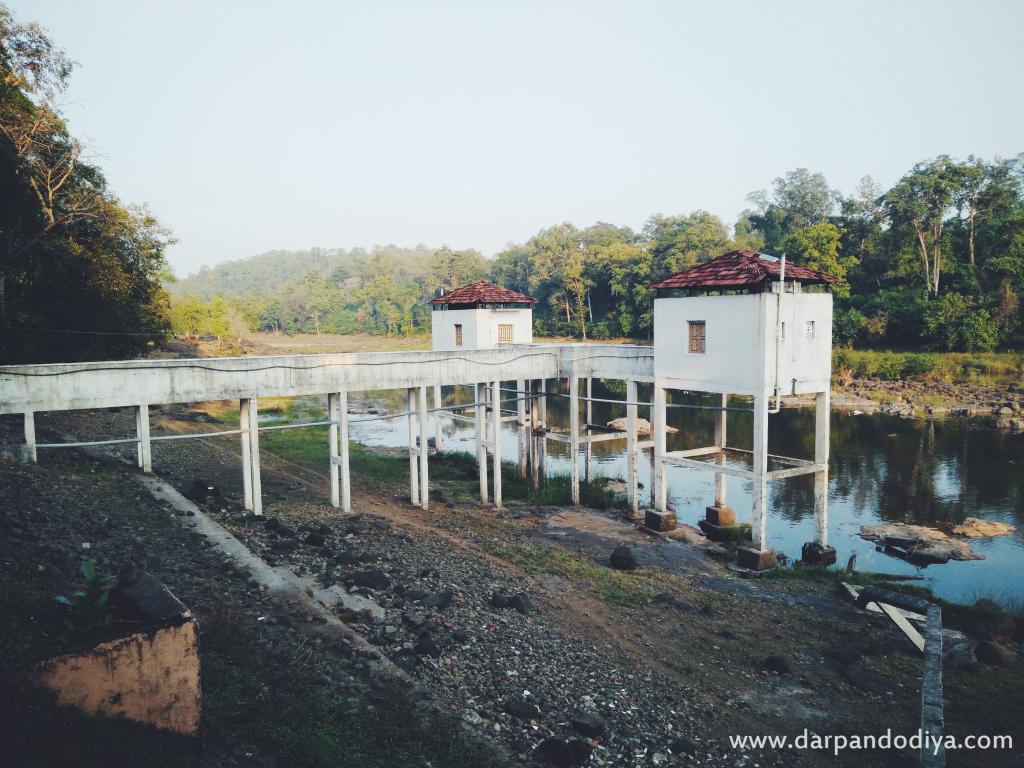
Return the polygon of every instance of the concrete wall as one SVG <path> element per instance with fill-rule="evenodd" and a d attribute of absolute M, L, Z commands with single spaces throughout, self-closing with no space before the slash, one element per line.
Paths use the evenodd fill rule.
<path fill-rule="evenodd" d="M 444 309 L 432 311 L 432 348 L 440 351 L 490 349 L 498 347 L 499 332 L 498 325 L 510 323 L 513 327 L 513 344 L 532 344 L 532 308 L 502 309 L 480 307 L 471 309 Z M 455 343 L 455 324 L 463 325 L 463 347 L 457 347 Z"/>
<path fill-rule="evenodd" d="M 779 295 L 772 293 L 661 298 L 654 300 L 654 374 L 672 388 L 743 394 L 759 394 L 776 386 L 776 321 Z M 824 293 L 785 293 L 781 298 L 785 332 L 782 340 L 778 381 L 782 395 L 828 391 L 831 372 L 832 295 Z M 705 321 L 706 346 L 704 354 L 688 352 L 688 321 Z M 813 322 L 814 338 L 806 338 L 807 322 Z"/>

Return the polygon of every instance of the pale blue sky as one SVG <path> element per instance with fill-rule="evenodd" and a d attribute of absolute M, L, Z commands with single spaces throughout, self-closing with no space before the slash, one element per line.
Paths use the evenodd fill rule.
<path fill-rule="evenodd" d="M 1024 2 L 854 1 L 848 2 L 300 2 L 6 0 L 20 21 L 38 20 L 79 63 L 65 109 L 74 133 L 88 140 L 118 194 L 130 202 L 146 202 L 181 240 L 168 255 L 178 274 L 271 249 L 419 243 L 479 248 L 487 255 L 561 220 L 583 226 L 601 220 L 639 228 L 648 215 L 705 208 L 732 222 L 750 192 L 798 165 L 823 172 L 833 186 L 849 193 L 865 173 L 888 185 L 918 161 L 942 153 L 1010 156 L 1024 150 L 1024 103 L 1022 99 Z"/>

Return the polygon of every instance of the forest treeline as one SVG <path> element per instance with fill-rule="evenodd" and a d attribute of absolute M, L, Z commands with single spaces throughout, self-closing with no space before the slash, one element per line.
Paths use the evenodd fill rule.
<path fill-rule="evenodd" d="M 639 231 L 603 222 L 582 229 L 568 223 L 554 225 L 488 259 L 475 250 L 381 247 L 375 249 L 278 251 L 208 269 L 173 285 L 173 322 L 178 334 L 218 333 L 228 326 L 268 332 L 411 334 L 430 329 L 428 299 L 481 276 L 537 298 L 535 333 L 585 338 L 650 337 L 653 295 L 649 283 L 738 247 L 762 251 L 845 278 L 846 283 L 836 289 L 835 340 L 840 345 L 982 351 L 1021 345 L 1022 310 L 1019 298 L 1024 288 L 1024 155 L 1008 159 L 956 159 L 944 156 L 918 163 L 886 191 L 866 176 L 850 196 L 833 189 L 822 174 L 799 168 L 775 179 L 770 189 L 749 194 L 750 207 L 732 225 L 704 210 L 681 215 L 652 215 Z"/>
<path fill-rule="evenodd" d="M 99 167 L 88 159 L 87 149 L 70 132 L 56 104 L 65 93 L 74 65 L 37 24 L 20 24 L 0 3 L 0 363 L 87 359 L 131 355 L 145 348 L 148 341 L 163 338 L 169 327 L 169 306 L 160 278 L 166 267 L 164 253 L 172 238 L 144 208 L 126 206 L 111 192 Z"/>

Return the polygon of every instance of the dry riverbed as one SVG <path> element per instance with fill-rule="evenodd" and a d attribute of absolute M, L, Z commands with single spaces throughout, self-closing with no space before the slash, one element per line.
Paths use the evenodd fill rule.
<path fill-rule="evenodd" d="M 198 615 L 203 629 L 205 737 L 189 754 L 195 765 L 466 765 L 541 763 L 543 757 L 592 765 L 816 765 L 837 762 L 830 753 L 734 750 L 729 735 L 772 733 L 913 733 L 919 721 L 921 660 L 889 620 L 855 610 L 837 594 L 834 582 L 739 579 L 698 544 L 648 537 L 610 511 L 518 507 L 499 512 L 439 500 L 427 514 L 406 504 L 398 488 L 357 475 L 352 516 L 327 506 L 325 472 L 264 454 L 265 520 L 242 513 L 241 472 L 234 438 L 207 441 L 175 441 L 154 445 L 155 471 L 195 501 L 265 561 L 373 600 L 383 611 L 383 617 L 342 613 L 341 618 L 451 712 L 450 720 L 423 713 L 414 689 L 375 681 L 366 658 L 343 644 L 316 644 L 307 631 L 310 616 L 271 601 L 249 575 L 213 552 L 143 492 L 123 465 L 94 461 L 75 452 L 43 454 L 41 467 L 0 466 L 5 560 L 22 595 L 7 596 L 4 642 L 17 649 L 6 673 L 53 648 L 53 609 L 28 610 L 33 601 L 45 606 L 47 592 L 72 589 L 76 564 L 85 553 L 111 570 L 128 558 L 157 573 Z M 952 733 L 1014 733 L 1020 743 L 1022 664 L 947 674 L 947 727 Z M 55 437 L 132 432 L 128 411 L 40 418 L 39 429 Z M 840 765 L 908 765 L 909 753 L 841 754 Z M 631 547 L 639 568 L 626 572 L 607 568 L 610 551 L 622 543 Z M 159 432 L 203 428 L 176 410 L 160 414 Z M 1012 765 L 1011 757 L 987 752 L 950 765 Z M 29 719 L 38 730 L 61 722 L 38 705 Z M 27 611 L 34 626 L 18 626 Z"/>

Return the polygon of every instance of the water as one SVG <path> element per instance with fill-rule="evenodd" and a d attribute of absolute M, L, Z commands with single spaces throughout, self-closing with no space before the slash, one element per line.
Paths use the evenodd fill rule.
<path fill-rule="evenodd" d="M 855 416 L 836 412 L 832 413 L 829 494 L 829 538 L 843 565 L 851 553 L 857 552 L 859 570 L 924 575 L 922 583 L 948 599 L 972 602 L 986 596 L 1008 604 L 1024 600 L 1024 436 L 997 431 L 991 419 L 903 419 L 879 414 Z M 1017 527 L 1013 535 L 969 541 L 971 548 L 985 560 L 956 562 L 920 568 L 876 550 L 874 544 L 858 537 L 861 526 L 883 522 L 906 522 L 923 525 L 960 521 L 968 516 L 1001 521 Z M 807 476 L 773 482 L 769 486 L 768 546 L 798 559 L 802 544 L 813 539 L 813 477 Z M 669 496 L 681 522 L 696 524 L 713 498 L 714 473 L 675 467 L 666 468 Z M 813 458 L 814 409 L 786 409 L 770 419 L 769 452 L 778 455 Z M 668 423 L 680 431 L 667 437 L 669 451 L 712 444 L 714 412 L 669 408 Z M 408 424 L 404 418 L 356 424 L 361 416 L 352 414 L 352 438 L 368 446 L 407 446 Z M 625 475 L 625 439 L 592 445 L 594 475 L 622 479 Z M 742 521 L 751 519 L 751 484 L 741 478 L 727 477 L 728 502 Z M 444 449 L 475 452 L 474 432 L 471 424 L 444 423 Z M 728 413 L 729 446 L 751 449 L 752 414 Z M 569 472 L 568 445 L 548 441 L 548 472 Z M 548 397 L 548 426 L 564 429 L 568 422 L 568 399 Z M 593 423 L 601 424 L 626 414 L 624 406 L 594 403 Z M 502 430 L 502 457 L 514 461 L 518 443 L 515 427 L 507 423 Z M 595 397 L 624 399 L 623 382 L 595 383 Z M 641 452 L 639 463 L 642 503 L 648 502 L 650 467 L 647 452 Z M 447 402 L 472 402 L 471 387 L 445 388 Z M 708 403 L 712 401 L 670 392 L 670 402 Z M 640 401 L 650 402 L 650 387 L 640 386 Z M 396 395 L 390 406 L 404 412 L 405 402 Z M 729 405 L 746 408 L 740 399 Z"/>

